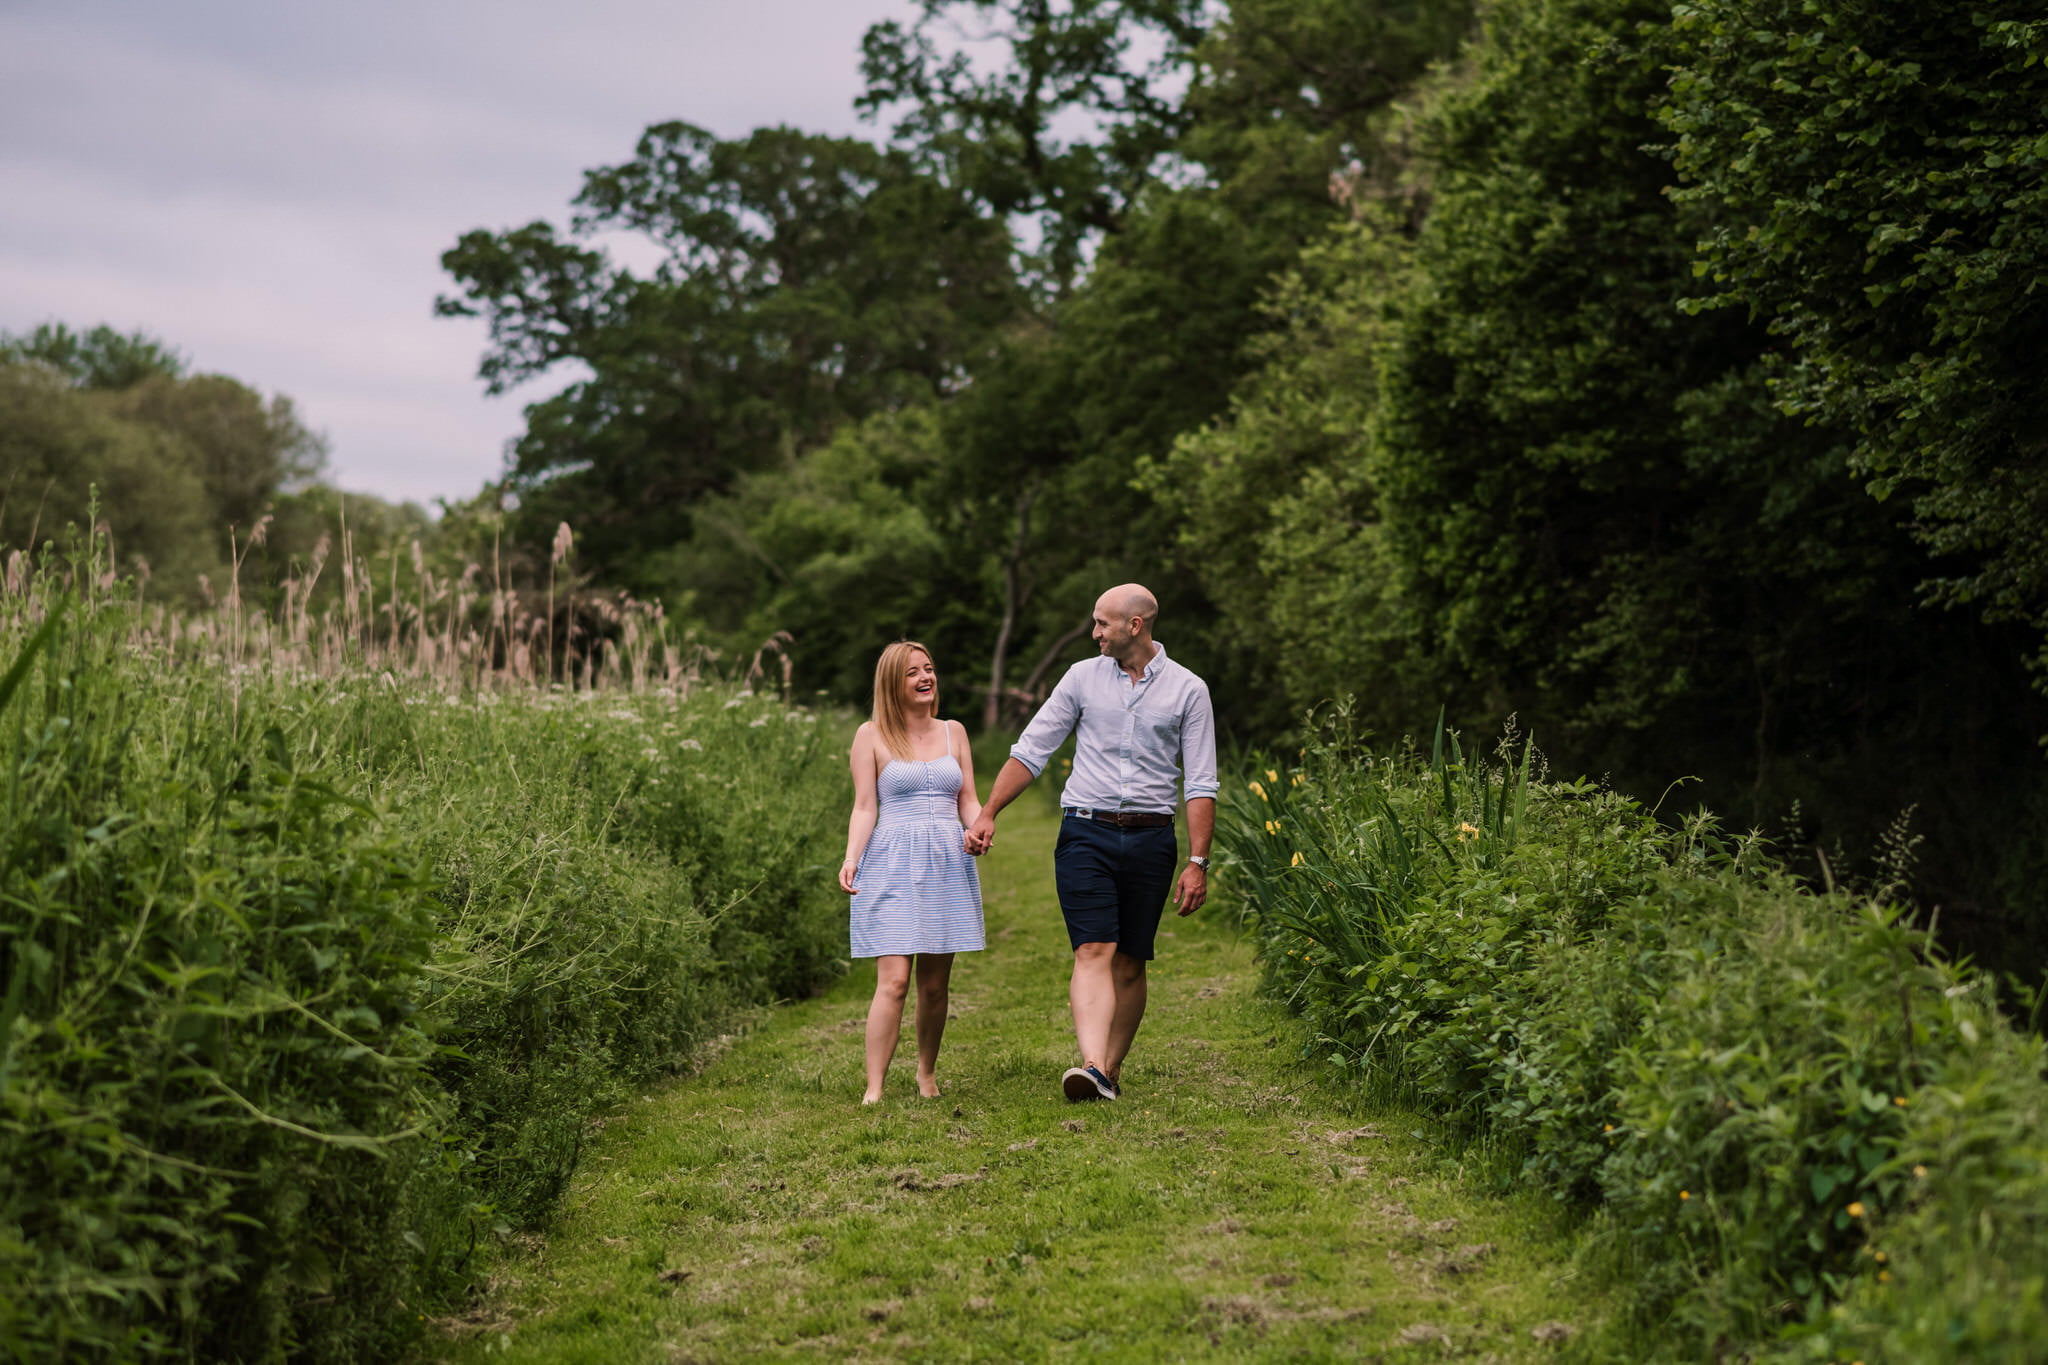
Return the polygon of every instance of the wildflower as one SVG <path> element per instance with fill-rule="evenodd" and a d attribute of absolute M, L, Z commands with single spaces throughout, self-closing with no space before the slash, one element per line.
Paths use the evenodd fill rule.
<path fill-rule="evenodd" d="M 687 738 L 680 741 L 678 747 L 684 750 L 701 751 L 703 747 L 702 743 L 695 739 Z"/>
<path fill-rule="evenodd" d="M 1265 788 L 1257 781 L 1255 780 L 1248 783 L 1248 790 L 1259 797 L 1263 801 L 1269 800 Z"/>
<path fill-rule="evenodd" d="M 1690 1192 L 1686 1190 L 1681 1190 L 1679 1193 L 1679 1197 L 1681 1201 L 1689 1201 L 1691 1197 Z"/>
<path fill-rule="evenodd" d="M 1847 1206 L 1846 1211 L 1851 1218 L 1862 1218 L 1866 1212 L 1865 1205 L 1860 1201 L 1853 1201 Z"/>
<path fill-rule="evenodd" d="M 1299 851 L 1295 851 L 1292 856 L 1290 866 L 1299 866 L 1303 861 L 1302 855 Z"/>
<path fill-rule="evenodd" d="M 1265 774 L 1268 781 L 1276 784 L 1279 780 L 1279 775 L 1277 771 L 1272 769 L 1268 769 Z"/>
<path fill-rule="evenodd" d="M 1478 838 L 1480 831 L 1477 827 L 1469 822 L 1461 822 L 1457 835 L 1458 841 L 1463 842 Z"/>
<path fill-rule="evenodd" d="M 1877 1276 L 1878 1281 L 1882 1283 L 1889 1283 L 1892 1277 L 1890 1270 L 1881 1270 Z"/>
<path fill-rule="evenodd" d="M 1893 1100 L 1894 1105 L 1898 1107 L 1906 1107 L 1908 1102 L 1905 1096 L 1895 1096 Z"/>
<path fill-rule="evenodd" d="M 1303 776 L 1298 773 L 1292 776 L 1291 781 L 1291 785 L 1298 787 L 1303 783 Z"/>
<path fill-rule="evenodd" d="M 1278 823 L 1272 820 L 1268 820 L 1264 822 L 1264 827 L 1267 833 L 1272 834 L 1278 832 Z"/>
<path fill-rule="evenodd" d="M 1603 1132 L 1610 1133 L 1614 1131 L 1615 1125 L 1610 1123 L 1603 1126 Z"/>
<path fill-rule="evenodd" d="M 1877 1251 L 1873 1253 L 1875 1261 L 1879 1264 L 1883 1265 L 1888 1263 L 1888 1254 L 1882 1251 Z"/>
<path fill-rule="evenodd" d="M 1912 1169 L 1913 1176 L 1917 1179 L 1924 1179 L 1927 1174 L 1927 1168 L 1923 1165 L 1916 1164 Z"/>

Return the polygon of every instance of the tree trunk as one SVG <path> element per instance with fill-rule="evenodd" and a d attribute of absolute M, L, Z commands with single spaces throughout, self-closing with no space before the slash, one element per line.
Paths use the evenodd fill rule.
<path fill-rule="evenodd" d="M 1028 537 L 1030 513 L 1038 489 L 1035 482 L 1026 485 L 1018 500 L 1016 533 L 1004 569 L 1004 611 L 993 650 L 982 725 L 983 733 L 993 731 L 999 722 L 1005 670 L 1010 642 L 1022 604 L 1021 568 Z"/>
<path fill-rule="evenodd" d="M 1091 629 L 1093 622 L 1092 614 L 1058 637 L 1041 656 L 1021 686 L 1011 692 L 1010 696 L 1026 709 L 1036 704 L 1038 688 L 1046 674 L 1057 661 L 1068 645 Z"/>

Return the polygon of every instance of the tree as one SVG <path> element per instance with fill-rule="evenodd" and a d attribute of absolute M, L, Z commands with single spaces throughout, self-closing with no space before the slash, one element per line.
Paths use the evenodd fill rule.
<path fill-rule="evenodd" d="M 1434 709 L 1442 699 L 1407 679 L 1414 668 L 1412 632 L 1400 604 L 1369 467 L 1368 431 L 1378 386 L 1378 360 L 1389 330 L 1390 303 L 1405 289 L 1411 252 L 1392 211 L 1335 229 L 1278 281 L 1261 307 L 1274 327 L 1254 345 L 1257 367 L 1238 388 L 1224 417 L 1180 436 L 1167 457 L 1143 462 L 1142 482 L 1175 529 L 1176 553 L 1218 612 L 1211 636 L 1239 723 L 1257 734 L 1285 734 L 1309 707 L 1346 695 L 1364 697 L 1373 718 L 1397 726 Z"/>
<path fill-rule="evenodd" d="M 10 550 L 29 550 L 60 539 L 67 523 L 83 527 L 95 495 L 121 570 L 144 572 L 157 580 L 157 594 L 196 600 L 202 573 L 217 579 L 223 560 L 205 486 L 189 459 L 189 449 L 177 435 L 112 411 L 103 394 L 79 390 L 50 365 L 0 362 L 0 541 Z"/>
<path fill-rule="evenodd" d="M 856 106 L 872 117 L 898 108 L 893 139 L 973 194 L 1000 218 L 1036 215 L 1048 282 L 1061 288 L 1077 277 L 1091 237 L 1122 230 L 1135 206 L 1173 155 L 1190 117 L 1179 96 L 1194 49 L 1206 32 L 1206 0 L 918 0 L 919 19 L 909 26 L 893 20 L 872 26 L 862 41 L 865 89 Z M 1004 49 L 998 60 L 977 62 L 972 48 L 986 42 Z M 947 28 L 958 41 L 949 51 L 934 35 Z"/>
<path fill-rule="evenodd" d="M 206 492 L 211 520 L 219 532 L 237 526 L 245 535 L 279 493 L 302 489 L 323 471 L 327 450 L 325 440 L 302 424 L 293 401 L 285 395 L 263 396 L 230 377 L 209 374 L 180 379 L 155 373 L 109 397 L 109 410 L 173 436 L 183 444 L 186 464 L 198 476 Z"/>
<path fill-rule="evenodd" d="M 79 388 L 98 390 L 122 390 L 150 378 L 179 379 L 188 368 L 180 353 L 140 331 L 123 334 L 103 324 L 81 334 L 61 323 L 44 323 L 23 336 L 0 334 L 0 360 L 27 361 L 50 366 Z"/>
<path fill-rule="evenodd" d="M 1684 183 L 1677 196 L 1701 217 L 1699 270 L 1709 287 L 1688 306 L 1743 308 L 1765 318 L 1786 349 L 1771 369 L 1775 397 L 1789 413 L 1849 432 L 1854 463 L 1878 496 L 1909 499 L 1928 549 L 1949 559 L 1928 573 L 1932 597 L 2048 631 L 2048 388 L 2040 372 L 2048 331 L 2048 19 L 2028 0 L 1991 0 L 1965 8 L 1841 0 L 1819 9 L 1787 0 L 1694 0 L 1678 9 L 1670 42 L 1675 74 L 1661 111 Z M 2048 646 L 2039 647 L 2036 666 L 2048 671 Z"/>
<path fill-rule="evenodd" d="M 528 409 L 529 428 L 514 448 L 511 475 L 528 529 L 573 521 L 589 567 L 620 585 L 658 591 L 646 568 L 652 556 L 690 533 L 690 508 L 749 470 L 766 469 L 827 438 L 841 423 L 934 397 L 959 383 L 965 366 L 1017 306 L 1006 232 L 904 154 L 774 127 L 728 142 L 684 123 L 650 127 L 631 162 L 589 173 L 567 238 L 543 222 L 502 233 L 470 232 L 442 259 L 461 291 L 437 302 L 441 314 L 486 316 L 493 341 L 480 373 L 495 393 L 564 365 L 586 368 L 589 376 Z M 664 262 L 642 279 L 583 242 L 607 232 L 634 232 L 663 250 Z"/>

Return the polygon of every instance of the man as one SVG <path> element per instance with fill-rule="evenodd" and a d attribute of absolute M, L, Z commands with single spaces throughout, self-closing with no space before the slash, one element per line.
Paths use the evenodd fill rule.
<path fill-rule="evenodd" d="M 1070 733 L 1079 730 L 1072 773 L 1062 794 L 1063 817 L 1055 855 L 1056 887 L 1074 955 L 1069 998 L 1082 1064 L 1063 1073 L 1062 1088 L 1069 1100 L 1118 1098 L 1122 1066 L 1146 1010 L 1146 964 L 1153 956 L 1157 926 L 1169 891 L 1182 917 L 1197 910 L 1205 899 L 1217 786 L 1213 714 L 1206 684 L 1171 659 L 1152 635 L 1158 603 L 1144 587 L 1128 583 L 1105 592 L 1094 606 L 1093 636 L 1102 653 L 1071 667 L 1030 723 L 995 779 L 990 797 L 965 836 L 967 851 L 979 855 L 991 845 L 995 817 L 1034 780 Z M 1191 853 L 1176 882 L 1179 860 L 1174 824 L 1176 766 L 1183 781 Z"/>

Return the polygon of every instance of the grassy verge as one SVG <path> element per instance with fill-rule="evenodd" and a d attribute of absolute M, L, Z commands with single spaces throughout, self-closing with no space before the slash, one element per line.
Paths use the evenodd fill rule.
<path fill-rule="evenodd" d="M 1547 781 L 1527 744 L 1505 742 L 1490 760 L 1441 735 L 1431 755 L 1367 752 L 1342 732 L 1340 711 L 1325 739 L 1230 792 L 1218 840 L 1253 905 L 1266 971 L 1320 1035 L 1319 1050 L 1364 1092 L 1421 1104 L 1500 1151 L 1523 1185 L 1590 1213 L 1590 1240 L 1619 1285 L 1610 1353 L 1625 1358 L 1814 1362 L 2039 1361 L 2048 1332 L 2048 1147 L 2041 1137 L 2044 1043 L 2001 1017 L 1992 979 L 1946 959 L 1888 896 L 1910 870 L 1910 843 L 1869 890 L 1813 892 L 1788 876 L 1757 838 L 1729 839 L 1704 812 L 1673 828 L 1597 783 Z"/>
<path fill-rule="evenodd" d="M 485 1296 L 430 1355 L 448 1361 L 1006 1360 L 1259 1358 L 1433 1360 L 1455 1351 L 1503 1361 L 1554 1358 L 1567 1335 L 1592 1325 L 1602 1309 L 1571 1276 L 1570 1240 L 1550 1200 L 1488 1197 L 1413 1115 L 1355 1112 L 1307 1079 L 1298 1024 L 1256 993 L 1251 946 L 1219 913 L 1166 926 L 1147 1025 L 1127 1068 L 1125 1101 L 1073 1107 L 1056 1095 L 1071 1045 L 1065 1000 L 1066 944 L 1050 894 L 1051 812 L 1028 800 L 1006 815 L 998 847 L 982 864 L 991 951 L 958 959 L 939 1101 L 918 1100 L 902 1054 L 883 1105 L 859 1108 L 861 1028 L 873 971 L 860 969 L 824 997 L 774 1012 L 696 1077 L 647 1089 L 605 1120 L 555 1219 L 542 1234 L 505 1245 Z"/>
<path fill-rule="evenodd" d="M 416 1338 L 431 1304 L 466 1300 L 478 1242 L 546 1217 L 585 1149 L 589 1120 L 769 999 L 808 992 L 839 971 L 843 908 L 819 875 L 816 832 L 843 795 L 841 743 L 817 717 L 773 698 L 687 679 L 601 694 L 510 682 L 480 691 L 366 667 L 320 675 L 288 656 L 236 661 L 183 627 L 165 634 L 125 599 L 83 603 L 59 581 L 18 578 L 0 597 L 0 1173 L 0 1358 L 40 1362 L 391 1360 Z"/>

